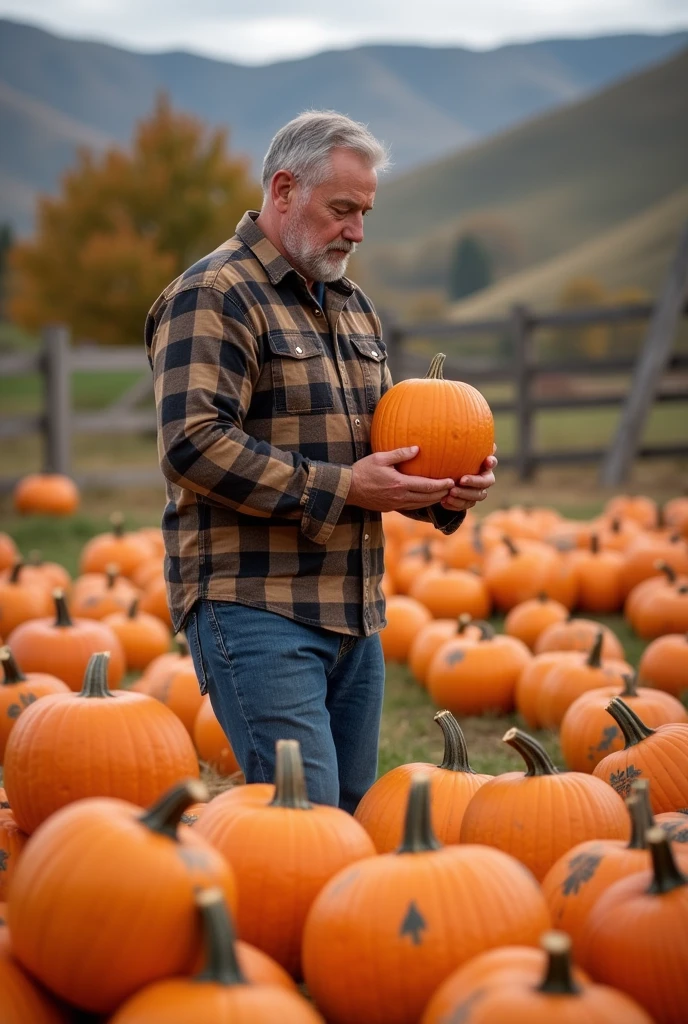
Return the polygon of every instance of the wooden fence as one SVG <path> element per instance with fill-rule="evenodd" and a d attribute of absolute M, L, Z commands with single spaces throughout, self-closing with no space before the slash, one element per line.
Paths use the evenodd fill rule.
<path fill-rule="evenodd" d="M 515 465 L 519 477 L 526 480 L 540 464 L 554 463 L 602 462 L 608 448 L 540 449 L 534 444 L 535 415 L 542 410 L 581 409 L 621 405 L 627 400 L 628 390 L 617 383 L 620 375 L 632 375 L 637 361 L 630 357 L 595 359 L 538 359 L 535 332 L 543 327 L 556 329 L 648 321 L 655 309 L 649 304 L 632 304 L 618 307 L 536 313 L 523 306 L 515 306 L 509 317 L 469 322 L 385 323 L 385 335 L 394 379 L 424 375 L 429 360 L 411 351 L 409 342 L 419 337 L 431 341 L 436 349 L 460 347 L 461 339 L 469 335 L 509 337 L 510 356 L 497 361 L 452 355 L 445 364 L 445 376 L 480 385 L 507 382 L 512 385 L 513 399 L 490 402 L 494 414 L 511 413 L 516 417 L 515 454 L 500 454 L 500 463 Z M 53 325 L 44 330 L 42 350 L 34 353 L 19 352 L 0 355 L 0 375 L 5 378 L 37 373 L 43 378 L 44 408 L 40 414 L 0 417 L 0 439 L 5 446 L 12 438 L 39 431 L 43 440 L 43 467 L 46 471 L 72 474 L 81 486 L 127 486 L 161 481 L 157 468 L 115 470 L 108 468 L 98 473 L 74 473 L 71 455 L 73 434 L 133 434 L 156 431 L 154 410 L 136 410 L 136 404 L 152 392 L 152 378 L 143 347 L 72 347 L 67 327 Z M 128 371 L 142 374 L 132 387 L 112 405 L 99 412 L 75 412 L 72 405 L 72 374 L 76 371 Z M 653 399 L 662 403 L 688 401 L 688 354 L 673 354 L 667 361 Z M 612 377 L 612 387 L 587 393 L 557 393 L 556 381 Z M 688 455 L 688 426 L 685 439 L 674 444 L 638 447 L 634 454 L 642 458 Z M 0 491 L 13 488 L 16 478 L 0 477 Z"/>

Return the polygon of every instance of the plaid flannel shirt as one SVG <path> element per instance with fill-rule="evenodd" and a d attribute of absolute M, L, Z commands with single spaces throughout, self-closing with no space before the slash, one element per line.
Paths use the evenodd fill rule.
<path fill-rule="evenodd" d="M 163 525 L 168 596 L 175 630 L 180 630 L 198 598 L 235 602 L 271 611 L 342 634 L 368 635 L 384 627 L 384 599 L 380 586 L 383 569 L 382 515 L 346 503 L 353 463 L 371 452 L 368 430 L 379 397 L 391 386 L 380 322 L 369 299 L 346 277 L 326 286 L 325 309 L 321 308 L 301 277 L 255 225 L 256 212 L 244 215 L 234 236 L 177 278 L 154 303 L 145 323 L 146 346 L 154 377 L 159 459 L 168 490 Z M 438 506 L 409 513 L 414 518 L 430 520 L 447 534 L 454 531 L 464 518 Z"/>

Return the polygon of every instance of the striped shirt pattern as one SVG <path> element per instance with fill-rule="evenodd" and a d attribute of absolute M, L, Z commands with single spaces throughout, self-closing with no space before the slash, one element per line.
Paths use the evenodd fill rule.
<path fill-rule="evenodd" d="M 197 599 L 224 600 L 260 608 L 343 634 L 366 636 L 385 626 L 385 607 L 380 585 L 383 569 L 382 515 L 346 503 L 353 463 L 370 453 L 370 420 L 380 396 L 391 386 L 380 322 L 369 299 L 346 277 L 326 286 L 323 310 L 303 280 L 256 225 L 257 212 L 246 213 L 232 238 L 188 269 L 163 292 L 149 312 L 145 329 L 146 347 L 154 378 L 160 466 L 166 480 L 167 500 L 162 523 L 166 549 L 165 572 L 174 629 L 180 630 Z M 430 520 L 447 534 L 457 529 L 464 517 L 435 506 L 409 513 L 412 518 Z"/>

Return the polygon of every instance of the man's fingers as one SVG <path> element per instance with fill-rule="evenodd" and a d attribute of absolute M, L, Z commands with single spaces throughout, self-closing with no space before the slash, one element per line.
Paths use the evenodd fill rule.
<path fill-rule="evenodd" d="M 385 465 L 394 465 L 400 462 L 407 461 L 416 456 L 419 450 L 419 446 L 403 447 L 386 452 L 377 452 L 378 461 Z"/>

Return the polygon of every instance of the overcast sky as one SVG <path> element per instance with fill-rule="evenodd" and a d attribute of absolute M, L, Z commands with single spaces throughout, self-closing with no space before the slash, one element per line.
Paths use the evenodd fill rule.
<path fill-rule="evenodd" d="M 36 24 L 66 36 L 101 40 L 139 50 L 182 49 L 244 63 L 261 63 L 364 42 L 409 42 L 485 48 L 511 41 L 568 36 L 583 36 L 630 31 L 663 32 L 688 26 L 688 0 L 421 0 L 288 0 L 126 0 L 0 0 L 0 15 Z"/>

